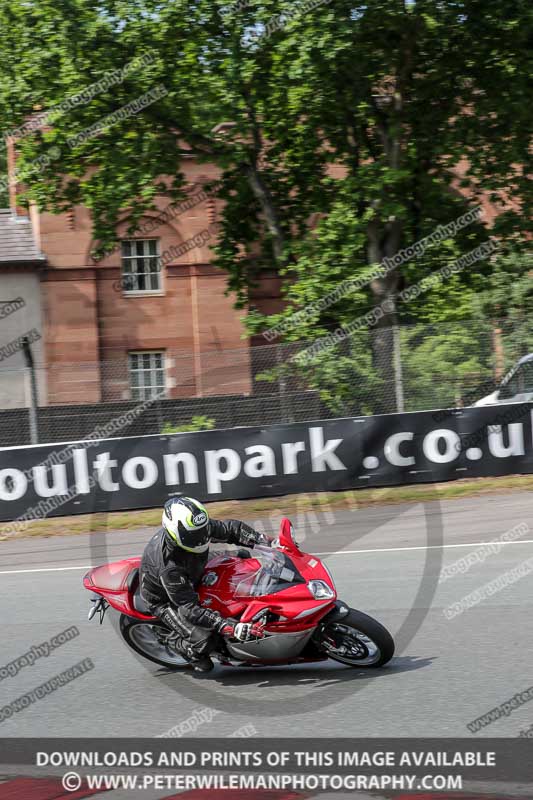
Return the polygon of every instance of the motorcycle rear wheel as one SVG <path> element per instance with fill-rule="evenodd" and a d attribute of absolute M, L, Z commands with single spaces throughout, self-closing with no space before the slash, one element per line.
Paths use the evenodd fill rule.
<path fill-rule="evenodd" d="M 119 631 L 126 644 L 141 656 L 161 666 L 171 669 L 183 668 L 188 665 L 187 660 L 180 655 L 170 646 L 163 644 L 164 633 L 167 629 L 159 623 L 147 623 L 141 620 L 134 619 L 124 614 L 120 614 Z"/>
<path fill-rule="evenodd" d="M 354 609 L 350 609 L 349 613 L 340 620 L 326 624 L 321 633 L 320 647 L 330 658 L 336 661 L 355 668 L 377 668 L 382 666 L 390 660 L 394 653 L 394 642 L 390 634 L 385 627 L 371 617 Z"/>

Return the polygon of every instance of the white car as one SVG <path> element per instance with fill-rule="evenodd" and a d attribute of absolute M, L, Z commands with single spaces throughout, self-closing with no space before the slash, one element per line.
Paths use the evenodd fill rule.
<path fill-rule="evenodd" d="M 474 403 L 477 407 L 497 404 L 527 402 L 533 401 L 533 352 L 520 359 L 517 363 L 503 379 L 498 389 Z"/>

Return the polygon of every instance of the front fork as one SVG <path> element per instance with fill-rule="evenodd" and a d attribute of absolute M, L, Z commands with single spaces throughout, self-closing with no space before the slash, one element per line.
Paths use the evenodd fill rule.
<path fill-rule="evenodd" d="M 350 610 L 349 606 L 342 601 L 337 600 L 334 606 L 320 621 L 312 637 L 313 643 L 322 650 L 321 644 L 324 637 L 324 632 L 326 627 L 333 622 L 337 622 L 345 618 L 349 614 Z"/>

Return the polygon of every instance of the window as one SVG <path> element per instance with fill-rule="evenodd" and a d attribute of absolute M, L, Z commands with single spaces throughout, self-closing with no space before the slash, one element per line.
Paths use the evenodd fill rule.
<path fill-rule="evenodd" d="M 124 292 L 161 292 L 161 269 L 159 251 L 159 243 L 157 239 L 145 239 L 141 240 L 122 240 L 122 287 Z"/>
<path fill-rule="evenodd" d="M 129 369 L 131 398 L 134 400 L 146 400 L 154 398 L 158 396 L 164 396 L 166 387 L 165 380 L 164 355 L 164 351 L 154 351 L 150 352 L 135 352 L 129 353 Z"/>
<path fill-rule="evenodd" d="M 502 387 L 500 391 L 500 399 L 509 399 L 519 394 L 533 392 L 533 360 L 526 362 L 517 368 L 516 370 L 508 380 Z"/>
<path fill-rule="evenodd" d="M 524 363 L 521 367 L 518 372 L 518 383 L 520 392 L 529 392 L 533 391 L 533 360 Z"/>
<path fill-rule="evenodd" d="M 515 374 L 507 382 L 502 385 L 499 391 L 498 395 L 499 399 L 508 399 L 516 395 L 518 390 L 518 387 Z"/>

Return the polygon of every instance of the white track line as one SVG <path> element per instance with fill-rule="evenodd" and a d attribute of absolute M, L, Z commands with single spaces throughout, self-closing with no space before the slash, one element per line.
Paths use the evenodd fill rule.
<path fill-rule="evenodd" d="M 533 544 L 533 540 L 519 540 L 507 542 L 501 542 L 496 539 L 488 542 L 467 543 L 439 545 L 420 546 L 416 546 L 397 548 L 385 548 L 358 550 L 345 550 L 329 552 L 313 553 L 318 556 L 354 554 L 368 553 L 412 551 L 435 549 L 447 549 L 454 548 L 487 546 L 492 544 L 498 544 L 502 546 L 508 545 L 529 544 Z"/>
<path fill-rule="evenodd" d="M 0 571 L 0 574 L 13 574 L 34 573 L 38 573 L 53 572 L 73 570 L 92 569 L 92 564 L 87 566 L 80 566 L 60 567 L 44 568 L 30 569 L 16 570 Z"/>
<path fill-rule="evenodd" d="M 358 554 L 388 552 L 395 552 L 416 551 L 432 549 L 451 549 L 455 548 L 488 546 L 496 543 L 502 546 L 526 544 L 533 544 L 533 539 L 531 540 L 519 540 L 508 542 L 499 542 L 496 540 L 485 542 L 453 544 L 422 546 L 417 546 L 397 548 L 388 548 L 353 550 L 345 550 L 328 552 L 314 553 L 309 555 L 324 556 L 340 556 L 354 554 Z M 32 573 L 42 573 L 74 570 L 91 569 L 93 565 L 58 567 L 16 570 L 0 571 L 0 575 Z"/>

